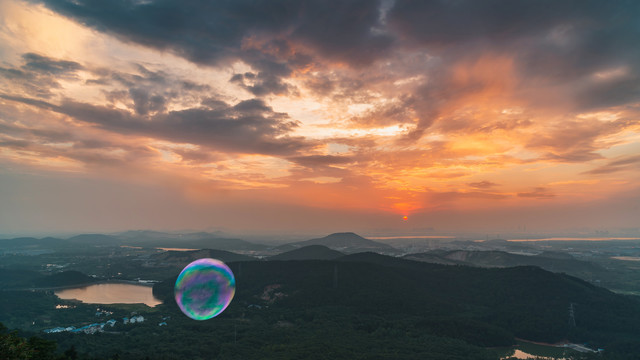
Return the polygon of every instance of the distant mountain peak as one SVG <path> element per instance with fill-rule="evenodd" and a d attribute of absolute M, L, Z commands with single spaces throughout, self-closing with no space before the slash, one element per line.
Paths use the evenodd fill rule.
<path fill-rule="evenodd" d="M 337 232 L 329 235 L 326 237 L 335 236 L 354 236 L 362 238 L 363 237 L 353 232 Z"/>
<path fill-rule="evenodd" d="M 397 250 L 390 245 L 367 239 L 353 232 L 341 232 L 337 233 L 333 233 L 321 238 L 312 239 L 291 244 L 295 246 L 322 245 L 334 250 L 349 253 L 368 251 L 373 251 L 389 253 L 397 252 Z"/>

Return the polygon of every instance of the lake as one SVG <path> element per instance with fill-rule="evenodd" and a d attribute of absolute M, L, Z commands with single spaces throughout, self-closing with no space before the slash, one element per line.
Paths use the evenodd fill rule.
<path fill-rule="evenodd" d="M 504 348 L 500 353 L 500 360 L 512 358 L 521 359 L 531 359 L 533 358 L 543 360 L 568 360 L 572 354 L 578 354 L 574 351 L 563 347 L 536 344 L 528 342 L 518 341 L 517 343 L 517 347 L 513 348 Z"/>
<path fill-rule="evenodd" d="M 626 256 L 613 256 L 615 257 L 610 257 L 613 259 L 625 261 L 640 261 L 640 257 Z"/>
<path fill-rule="evenodd" d="M 151 307 L 161 304 L 161 301 L 155 298 L 152 293 L 152 287 L 142 285 L 119 283 L 101 283 L 77 288 L 73 288 L 58 290 L 54 292 L 59 298 L 69 300 L 73 299 L 92 304 L 139 303 L 143 303 Z"/>

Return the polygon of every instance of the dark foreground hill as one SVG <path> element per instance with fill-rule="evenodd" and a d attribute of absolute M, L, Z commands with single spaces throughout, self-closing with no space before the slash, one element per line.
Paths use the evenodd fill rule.
<path fill-rule="evenodd" d="M 640 351 L 640 302 L 634 297 L 621 296 L 567 275 L 552 273 L 536 267 L 484 268 L 430 264 L 370 253 L 345 255 L 335 260 L 247 261 L 228 263 L 236 276 L 236 294 L 230 305 L 221 315 L 206 321 L 195 321 L 183 315 L 175 303 L 173 295 L 175 276 L 156 284 L 152 292 L 166 303 L 146 312 L 138 306 L 134 309 L 147 320 L 141 323 L 123 325 L 121 318 L 130 316 L 129 310 L 104 305 L 99 307 L 113 312 L 118 324 L 102 333 L 91 334 L 53 333 L 40 335 L 56 341 L 62 351 L 73 348 L 92 359 L 263 359 L 463 359 L 494 360 L 500 358 L 493 347 L 513 345 L 515 338 L 547 342 L 568 341 L 606 350 L 601 354 L 586 354 L 574 359 L 636 359 Z M 54 309 L 61 302 L 50 292 L 15 291 L 4 288 L 0 293 L 0 316 L 15 325 L 14 314 L 29 314 L 29 322 L 20 322 L 27 329 L 34 320 L 54 326 L 77 326 L 106 321 L 106 317 L 96 317 L 96 306 L 65 302 L 75 308 Z M 37 277 L 36 273 L 24 273 L 23 280 Z M 164 253 L 168 258 L 186 255 Z M 67 273 L 65 279 L 79 274 Z M 6 272 L 7 276 L 22 274 Z"/>
<path fill-rule="evenodd" d="M 203 258 L 212 258 L 220 260 L 226 263 L 240 261 L 247 261 L 258 260 L 250 256 L 244 255 L 222 250 L 206 249 L 201 250 L 185 251 L 168 251 L 153 255 L 150 257 L 155 261 L 161 264 L 172 265 L 185 266 L 192 261 Z"/>
<path fill-rule="evenodd" d="M 315 348 L 308 343 L 315 341 L 318 345 L 336 353 L 354 351 L 367 353 L 386 340 L 386 349 L 396 355 L 381 358 L 479 359 L 492 358 L 479 348 L 513 344 L 515 338 L 554 343 L 562 341 L 585 343 L 592 347 L 602 347 L 615 359 L 633 349 L 640 351 L 640 303 L 637 299 L 618 295 L 568 275 L 551 273 L 536 267 L 493 268 L 488 269 L 420 263 L 371 253 L 347 255 L 335 261 L 292 261 L 231 263 L 231 268 L 237 275 L 238 288 L 235 299 L 221 318 L 243 318 L 240 323 L 249 328 L 258 321 L 273 329 L 287 328 L 295 331 L 285 340 L 252 340 L 258 348 L 271 346 L 298 354 L 299 347 Z M 154 286 L 154 293 L 165 301 L 180 319 L 172 294 L 174 278 Z M 456 357 L 450 345 L 455 343 L 459 345 Z M 573 319 L 570 318 L 570 307 L 574 308 Z M 337 356 L 331 358 L 350 358 Z"/>

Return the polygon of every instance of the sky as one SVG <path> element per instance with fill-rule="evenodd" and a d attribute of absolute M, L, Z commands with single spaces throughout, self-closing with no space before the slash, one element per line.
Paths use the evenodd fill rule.
<path fill-rule="evenodd" d="M 396 233 L 530 231 L 640 231 L 640 1 L 543 0 L 535 1 L 491 0 L 379 1 L 325 0 L 184 1 L 172 0 L 0 0 L 0 233 L 202 229 L 246 233 L 362 231 L 369 234 Z"/>

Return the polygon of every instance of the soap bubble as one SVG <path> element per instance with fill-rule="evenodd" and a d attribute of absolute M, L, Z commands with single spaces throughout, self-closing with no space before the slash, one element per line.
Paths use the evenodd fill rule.
<path fill-rule="evenodd" d="M 214 259 L 205 258 L 194 261 L 186 266 L 179 275 L 176 281 L 174 291 L 176 302 L 184 314 L 193 319 L 198 320 L 206 320 L 215 317 L 224 311 L 230 303 L 235 293 L 235 278 L 230 268 L 221 261 Z"/>

